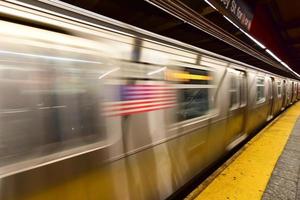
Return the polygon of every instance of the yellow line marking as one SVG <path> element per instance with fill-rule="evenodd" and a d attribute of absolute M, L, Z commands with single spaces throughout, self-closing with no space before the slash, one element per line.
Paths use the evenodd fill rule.
<path fill-rule="evenodd" d="M 279 117 L 272 123 L 264 129 L 249 142 L 243 150 L 243 152 L 227 167 L 220 173 L 218 177 L 211 182 L 196 199 L 197 200 L 256 200 L 261 199 L 270 177 L 277 161 L 283 150 L 300 112 L 300 102 L 298 102 Z"/>

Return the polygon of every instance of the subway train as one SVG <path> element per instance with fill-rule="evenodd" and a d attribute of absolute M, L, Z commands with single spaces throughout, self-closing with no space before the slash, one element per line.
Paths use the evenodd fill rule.
<path fill-rule="evenodd" d="M 285 77 L 198 48 L 104 17 L 58 1 L 51 1 L 47 10 L 23 3 L 0 1 L 0 8 L 0 153 L 0 200 L 45 200 L 62 199 L 66 200 L 119 199 L 141 200 L 166 199 L 194 177 L 226 154 L 290 105 L 300 99 L 300 89 L 298 80 Z"/>

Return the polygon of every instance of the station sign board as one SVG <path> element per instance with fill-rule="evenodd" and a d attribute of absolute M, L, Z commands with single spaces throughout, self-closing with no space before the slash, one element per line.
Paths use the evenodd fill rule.
<path fill-rule="evenodd" d="M 220 11 L 218 12 L 220 12 L 231 20 L 239 26 L 240 28 L 245 29 L 249 32 L 253 18 L 253 12 L 250 6 L 247 4 L 242 0 L 206 0 L 208 1 Z"/>

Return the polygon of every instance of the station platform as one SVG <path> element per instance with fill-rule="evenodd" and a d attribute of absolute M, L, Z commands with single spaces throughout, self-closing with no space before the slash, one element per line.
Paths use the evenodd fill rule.
<path fill-rule="evenodd" d="M 289 200 L 300 199 L 300 168 L 300 101 L 289 108 L 262 130 L 229 160 L 223 165 L 192 192 L 186 199 L 207 200 L 257 200 L 261 199 L 266 200 Z"/>

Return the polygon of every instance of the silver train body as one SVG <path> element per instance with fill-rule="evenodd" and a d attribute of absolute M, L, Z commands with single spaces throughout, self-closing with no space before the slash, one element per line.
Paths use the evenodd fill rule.
<path fill-rule="evenodd" d="M 0 15 L 6 18 L 0 22 L 0 199 L 7 200 L 28 199 L 32 200 L 61 199 L 67 200 L 102 199 L 165 199 L 203 170 L 277 115 L 281 111 L 300 98 L 298 81 L 284 77 L 166 38 L 136 28 L 101 16 L 96 16 L 98 24 L 91 24 L 44 11 L 1 2 L 0 7 Z"/>

